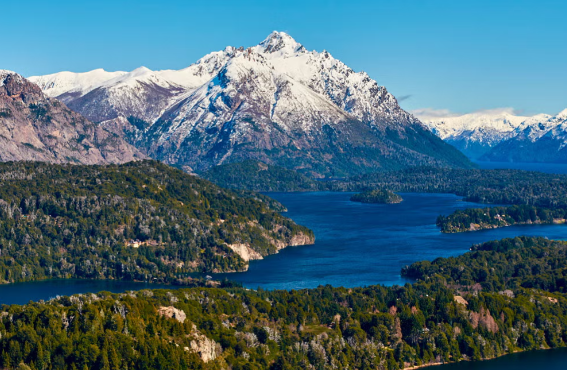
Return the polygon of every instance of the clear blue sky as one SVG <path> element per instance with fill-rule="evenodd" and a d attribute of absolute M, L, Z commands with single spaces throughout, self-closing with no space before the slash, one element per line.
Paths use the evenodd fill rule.
<path fill-rule="evenodd" d="M 286 31 L 308 49 L 327 50 L 357 71 L 363 70 L 398 97 L 408 97 L 401 102 L 405 109 L 430 108 L 463 112 L 502 107 L 512 107 L 527 113 L 556 113 L 567 106 L 567 0 L 463 0 L 315 1 L 311 0 L 263 1 L 230 0 L 200 1 L 147 0 L 129 1 L 25 0 L 2 3 L 2 45 L 0 49 L 0 68 L 14 70 L 26 76 L 69 70 L 79 72 L 99 68 L 110 70 L 131 70 L 142 65 L 152 69 L 179 69 L 187 66 L 208 52 L 222 49 L 226 46 L 249 46 L 257 44 L 273 30 Z"/>

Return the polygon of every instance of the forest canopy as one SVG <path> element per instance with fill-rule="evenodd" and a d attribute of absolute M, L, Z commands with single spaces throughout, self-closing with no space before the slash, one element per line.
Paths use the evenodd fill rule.
<path fill-rule="evenodd" d="M 313 239 L 312 232 L 271 210 L 279 204 L 263 195 L 225 190 L 211 183 L 155 161 L 143 161 L 119 165 L 91 166 L 21 162 L 0 164 L 0 282 L 12 282 L 51 278 L 104 278 L 167 282 L 176 282 L 180 276 L 189 272 L 234 271 L 246 269 L 248 263 L 229 246 L 236 244 L 245 246 L 259 255 L 275 253 L 283 246 L 291 244 L 294 238 Z"/>

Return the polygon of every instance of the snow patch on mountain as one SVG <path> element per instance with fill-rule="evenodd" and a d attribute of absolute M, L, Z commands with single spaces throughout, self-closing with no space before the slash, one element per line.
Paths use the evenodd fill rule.
<path fill-rule="evenodd" d="M 81 96 L 98 87 L 108 81 L 118 77 L 128 74 L 122 71 L 108 72 L 103 69 L 97 69 L 88 72 L 80 73 L 69 72 L 67 71 L 41 76 L 33 76 L 28 78 L 28 80 L 38 85 L 43 91 L 47 95 L 51 97 L 57 97 L 65 93 L 77 93 Z"/>

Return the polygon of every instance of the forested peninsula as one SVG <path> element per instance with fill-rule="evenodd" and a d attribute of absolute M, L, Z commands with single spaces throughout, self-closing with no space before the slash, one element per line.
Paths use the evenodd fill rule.
<path fill-rule="evenodd" d="M 463 197 L 465 201 L 497 205 L 502 207 L 481 209 L 477 208 L 458 211 L 450 215 L 442 215 L 436 221 L 442 232 L 448 233 L 470 231 L 521 224 L 542 224 L 563 223 L 567 215 L 567 176 L 517 170 L 449 169 L 445 168 L 419 167 L 396 171 L 386 171 L 344 178 L 312 179 L 291 170 L 251 161 L 220 166 L 202 175 L 221 186 L 236 189 L 246 189 L 258 191 L 341 191 L 360 192 L 366 194 L 383 189 L 393 192 L 452 193 Z M 365 196 L 361 198 L 371 199 Z"/>
<path fill-rule="evenodd" d="M 518 351 L 562 347 L 567 344 L 567 298 L 565 281 L 567 261 L 565 243 L 533 238 L 516 238 L 482 244 L 463 256 L 413 264 L 402 271 L 406 276 L 418 279 L 415 283 L 392 287 L 334 288 L 329 286 L 297 291 L 256 291 L 239 288 L 195 288 L 175 290 L 160 290 L 113 294 L 106 292 L 57 298 L 50 301 L 0 307 L 0 368 L 39 369 L 273 369 L 398 369 L 429 364 L 488 359 Z"/>
<path fill-rule="evenodd" d="M 277 213 L 273 208 L 284 208 L 278 203 L 264 196 L 248 192 L 233 192 L 155 161 L 142 161 L 119 165 L 89 166 L 22 162 L 0 163 L 0 283 L 56 278 L 83 278 L 132 280 L 168 283 L 185 283 L 180 277 L 189 272 L 225 272 L 246 270 L 249 259 L 260 259 L 289 245 L 311 244 L 315 240 L 312 232 Z"/>

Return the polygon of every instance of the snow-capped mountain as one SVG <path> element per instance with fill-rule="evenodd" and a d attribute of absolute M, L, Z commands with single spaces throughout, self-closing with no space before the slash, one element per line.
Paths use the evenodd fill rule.
<path fill-rule="evenodd" d="M 542 114 L 527 119 L 518 126 L 511 137 L 501 142 L 483 155 L 480 159 L 492 161 L 529 162 L 544 162 L 567 163 L 567 109 L 566 109 L 554 116 Z"/>
<path fill-rule="evenodd" d="M 514 135 L 514 130 L 524 121 L 529 117 L 515 115 L 511 109 L 502 109 L 477 112 L 457 116 L 441 117 L 433 117 L 417 113 L 416 114 L 430 130 L 444 140 L 457 148 L 470 158 L 477 159 L 499 143 Z"/>
<path fill-rule="evenodd" d="M 565 130 L 565 119 L 567 115 L 567 109 L 554 116 L 543 114 L 539 114 L 531 117 L 515 115 L 511 109 L 501 109 L 440 118 L 417 114 L 431 131 L 466 154 L 469 158 L 483 160 L 502 161 L 537 162 L 558 161 L 564 155 L 560 153 L 567 143 L 567 134 Z"/>
<path fill-rule="evenodd" d="M 67 108 L 63 103 L 55 99 L 49 98 L 42 93 L 41 89 L 18 74 L 10 71 L 0 70 L 0 161 L 30 160 L 60 163 L 67 162 L 89 164 L 121 163 L 146 158 L 143 154 L 116 134 L 108 131 Z"/>
<path fill-rule="evenodd" d="M 49 95 L 64 100 L 71 108 L 108 128 L 124 134 L 129 140 L 151 156 L 169 163 L 190 166 L 198 170 L 226 162 L 251 158 L 305 171 L 317 176 L 333 176 L 364 172 L 384 168 L 398 168 L 410 165 L 470 166 L 470 162 L 457 151 L 437 138 L 415 117 L 401 109 L 394 97 L 363 72 L 357 73 L 325 51 L 309 51 L 284 32 L 274 32 L 259 44 L 246 49 L 230 47 L 207 55 L 185 69 L 179 70 L 152 71 L 143 67 L 131 72 L 105 72 L 101 70 L 78 74 L 62 73 L 31 78 Z"/>

